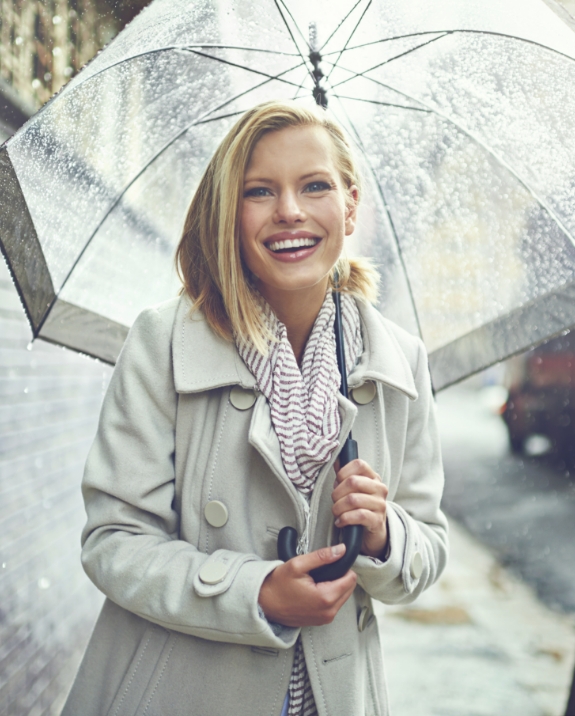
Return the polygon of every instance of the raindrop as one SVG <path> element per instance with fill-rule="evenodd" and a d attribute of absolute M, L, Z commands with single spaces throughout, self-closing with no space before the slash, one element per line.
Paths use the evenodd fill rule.
<path fill-rule="evenodd" d="M 5 569 L 6 568 L 6 564 L 4 561 L 2 564 L 2 569 Z"/>
<path fill-rule="evenodd" d="M 18 47 L 19 46 L 23 44 L 23 39 L 21 36 L 17 36 L 15 39 L 15 43 Z"/>
<path fill-rule="evenodd" d="M 527 455 L 533 456 L 537 456 L 545 454 L 551 450 L 552 444 L 547 436 L 536 434 L 532 434 L 524 441 L 524 449 Z"/>
<path fill-rule="evenodd" d="M 41 589 L 45 590 L 49 588 L 50 586 L 50 580 L 44 577 L 43 577 L 38 580 L 38 587 Z"/>
<path fill-rule="evenodd" d="M 41 86 L 41 82 L 38 78 L 34 78 L 36 79 L 33 79 L 31 84 L 33 89 L 37 89 Z"/>
<path fill-rule="evenodd" d="M 25 387 L 23 391 L 25 394 L 29 394 L 28 393 L 29 390 L 27 386 L 26 389 Z"/>
<path fill-rule="evenodd" d="M 62 20 L 61 16 L 57 15 L 54 15 L 54 17 L 52 19 L 53 24 L 56 25 L 60 24 Z"/>
<path fill-rule="evenodd" d="M 47 81 L 51 80 L 52 78 L 52 74 L 49 72 L 48 72 L 44 74 L 44 80 Z"/>
<path fill-rule="evenodd" d="M 31 341 L 26 347 L 27 350 L 30 351 L 31 351 L 33 347 L 33 343 Z"/>
<path fill-rule="evenodd" d="M 60 47 L 55 47 L 52 53 L 54 57 L 57 57 L 61 55 L 62 53 L 62 51 Z"/>

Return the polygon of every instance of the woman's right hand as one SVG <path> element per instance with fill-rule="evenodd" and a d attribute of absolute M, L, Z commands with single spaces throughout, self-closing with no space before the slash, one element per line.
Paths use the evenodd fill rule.
<path fill-rule="evenodd" d="M 309 572 L 320 566 L 337 561 L 345 553 L 345 545 L 339 544 L 295 557 L 274 569 L 266 578 L 259 593 L 259 603 L 269 621 L 292 627 L 317 626 L 331 623 L 339 610 L 354 590 L 357 578 L 356 573 L 350 570 L 340 579 L 328 582 L 315 583 Z"/>

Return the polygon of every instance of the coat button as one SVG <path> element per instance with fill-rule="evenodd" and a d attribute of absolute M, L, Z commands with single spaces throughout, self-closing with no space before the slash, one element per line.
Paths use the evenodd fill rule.
<path fill-rule="evenodd" d="M 410 573 L 413 579 L 419 579 L 422 573 L 423 569 L 423 562 L 421 554 L 418 550 L 413 555 L 411 561 L 410 569 Z"/>
<path fill-rule="evenodd" d="M 375 383 L 372 381 L 368 381 L 361 385 L 351 390 L 352 397 L 355 402 L 360 405 L 364 405 L 370 403 L 375 397 L 377 390 Z"/>
<path fill-rule="evenodd" d="M 217 500 L 215 500 L 207 503 L 204 509 L 204 514 L 207 521 L 211 526 L 219 528 L 225 525 L 228 520 L 228 510 L 225 504 Z"/>
<path fill-rule="evenodd" d="M 251 389 L 245 389 L 240 386 L 236 385 L 231 389 L 230 396 L 230 401 L 235 408 L 239 410 L 248 410 L 253 406 L 256 400 L 256 393 Z"/>
<path fill-rule="evenodd" d="M 221 562 L 216 562 L 208 560 L 200 569 L 198 575 L 201 582 L 208 585 L 212 585 L 217 584 L 223 581 L 228 571 L 228 565 Z"/>
<path fill-rule="evenodd" d="M 361 610 L 358 617 L 358 631 L 363 632 L 370 622 L 372 617 L 373 617 L 373 613 L 370 607 L 364 606 Z"/>

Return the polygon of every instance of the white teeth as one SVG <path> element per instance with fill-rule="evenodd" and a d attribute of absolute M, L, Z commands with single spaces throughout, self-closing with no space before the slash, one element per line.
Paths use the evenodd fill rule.
<path fill-rule="evenodd" d="M 295 249 L 314 246 L 318 243 L 319 239 L 315 238 L 299 238 L 291 240 L 283 240 L 271 243 L 268 245 L 271 251 L 278 251 L 284 249 Z"/>

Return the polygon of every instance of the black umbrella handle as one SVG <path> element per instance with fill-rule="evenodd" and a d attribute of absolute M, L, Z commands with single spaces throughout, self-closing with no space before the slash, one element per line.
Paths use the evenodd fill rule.
<path fill-rule="evenodd" d="M 345 575 L 353 565 L 361 549 L 363 537 L 363 527 L 359 525 L 349 525 L 342 529 L 343 542 L 346 547 L 346 552 L 340 559 L 335 562 L 321 566 L 311 571 L 310 574 L 316 583 L 335 580 Z M 292 527 L 285 527 L 279 532 L 277 542 L 278 558 L 285 562 L 296 556 L 298 539 L 297 531 Z M 358 457 L 357 442 L 349 437 L 345 442 L 339 455 L 340 465 L 342 467 Z"/>

